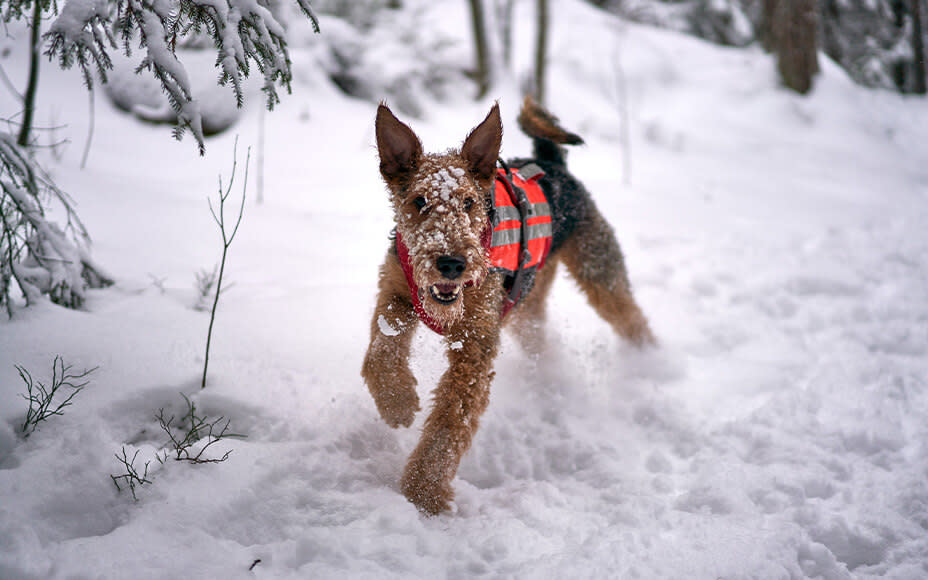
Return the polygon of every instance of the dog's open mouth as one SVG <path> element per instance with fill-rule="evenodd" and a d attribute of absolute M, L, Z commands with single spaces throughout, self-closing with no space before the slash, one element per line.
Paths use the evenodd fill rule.
<path fill-rule="evenodd" d="M 454 303 L 460 297 L 461 286 L 457 284 L 438 283 L 429 287 L 429 291 L 432 298 L 437 302 L 445 305 Z"/>

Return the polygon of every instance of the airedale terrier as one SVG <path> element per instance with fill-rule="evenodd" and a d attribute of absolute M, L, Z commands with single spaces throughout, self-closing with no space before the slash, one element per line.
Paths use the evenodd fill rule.
<path fill-rule="evenodd" d="M 424 153 L 418 136 L 383 104 L 378 107 L 375 126 L 380 167 L 394 210 L 396 226 L 379 278 L 379 292 L 371 326 L 371 339 L 361 372 L 380 414 L 391 427 L 410 426 L 420 408 L 415 379 L 408 365 L 411 339 L 420 320 L 444 335 L 449 366 L 435 389 L 433 407 L 402 476 L 401 490 L 424 513 L 435 514 L 447 509 L 453 497 L 452 482 L 464 453 L 468 450 L 489 399 L 489 390 L 503 322 L 516 321 L 516 335 L 527 349 L 538 350 L 544 342 L 541 327 L 545 314 L 545 300 L 554 279 L 557 263 L 563 262 L 595 310 L 624 338 L 639 346 L 655 343 L 646 319 L 633 297 L 622 254 L 611 226 L 602 217 L 583 185 L 566 170 L 564 145 L 583 143 L 578 136 L 559 127 L 557 119 L 527 97 L 518 119 L 521 129 L 534 140 L 534 158 L 513 160 L 497 169 L 503 129 L 498 104 L 493 106 L 485 120 L 470 132 L 460 149 L 438 154 Z M 490 255 L 507 245 L 516 265 L 495 263 Z M 537 182 L 545 199 L 528 199 L 523 189 L 528 189 Z M 513 201 L 500 203 L 500 190 L 514 196 Z M 506 314 L 515 301 L 519 302 L 511 315 Z"/>

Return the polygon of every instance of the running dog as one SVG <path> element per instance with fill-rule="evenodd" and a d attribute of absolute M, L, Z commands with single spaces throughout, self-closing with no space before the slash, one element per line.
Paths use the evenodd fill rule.
<path fill-rule="evenodd" d="M 633 296 L 622 254 L 613 230 L 599 212 L 584 186 L 567 171 L 565 146 L 583 143 L 580 137 L 563 129 L 556 118 L 528 97 L 517 119 L 522 130 L 533 139 L 533 158 L 498 161 L 503 128 L 498 103 L 466 138 L 459 150 L 426 154 L 417 135 L 382 103 L 378 108 L 375 125 L 380 168 L 393 207 L 396 225 L 379 278 L 379 292 L 371 326 L 371 337 L 361 373 L 382 418 L 392 427 L 410 426 L 420 408 L 415 378 L 408 365 L 411 339 L 420 322 L 443 335 L 449 366 L 434 391 L 434 401 L 419 442 L 402 473 L 401 492 L 424 513 L 434 515 L 448 509 L 453 496 L 452 481 L 478 427 L 479 419 L 487 406 L 502 325 L 512 323 L 522 344 L 530 351 L 542 350 L 545 303 L 559 263 L 563 263 L 598 314 L 622 337 L 639 347 L 656 343 L 646 319 Z"/>

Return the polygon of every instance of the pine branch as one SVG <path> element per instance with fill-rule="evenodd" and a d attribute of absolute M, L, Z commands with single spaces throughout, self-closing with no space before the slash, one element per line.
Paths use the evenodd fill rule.
<path fill-rule="evenodd" d="M 8 315 L 12 316 L 11 292 L 14 281 L 30 304 L 46 293 L 54 302 L 71 307 L 78 307 L 83 301 L 85 287 L 100 287 L 112 284 L 112 280 L 94 263 L 87 248 L 91 240 L 86 229 L 76 213 L 73 200 L 65 192 L 61 191 L 23 148 L 18 146 L 11 135 L 0 132 L 0 254 L 4 258 L 0 263 L 0 304 L 5 305 Z M 62 208 L 65 222 L 63 227 L 48 220 L 44 209 L 52 201 Z"/>
<path fill-rule="evenodd" d="M 50 58 L 57 57 L 61 68 L 69 68 L 76 63 L 81 68 L 87 85 L 91 85 L 93 66 L 104 82 L 112 64 L 108 51 L 118 47 L 112 30 L 119 29 L 122 49 L 129 56 L 135 42 L 145 54 L 137 71 L 147 70 L 159 81 L 178 119 L 174 134 L 179 139 L 188 128 L 192 132 L 202 155 L 205 148 L 201 113 L 193 96 L 187 71 L 176 55 L 177 39 L 206 30 L 217 53 L 216 66 L 219 71 L 219 85 L 230 85 L 240 108 L 244 103 L 243 80 L 249 76 L 253 63 L 265 77 L 264 89 L 269 110 L 279 101 L 277 87 L 284 87 L 289 93 L 292 73 L 284 23 L 279 21 L 261 0 L 65 0 L 64 6 L 44 37 L 49 44 L 45 54 Z M 296 0 L 303 14 L 311 20 L 314 30 L 319 31 L 318 21 L 308 0 Z"/>

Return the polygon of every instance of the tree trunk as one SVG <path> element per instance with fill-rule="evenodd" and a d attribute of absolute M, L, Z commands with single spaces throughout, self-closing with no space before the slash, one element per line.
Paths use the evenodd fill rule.
<path fill-rule="evenodd" d="M 775 52 L 777 44 L 778 44 L 774 36 L 774 24 L 777 6 L 777 0 L 762 0 L 762 16 L 759 24 L 757 33 L 763 48 L 766 52 L 771 53 Z"/>
<path fill-rule="evenodd" d="M 35 99 L 37 90 L 39 70 L 39 51 L 41 40 L 41 19 L 42 13 L 40 0 L 34 0 L 31 26 L 30 47 L 30 64 L 28 84 L 24 96 L 24 103 L 23 119 L 17 141 L 18 146 L 25 147 L 29 145 L 35 109 Z"/>
<path fill-rule="evenodd" d="M 513 12 L 515 0 L 497 0 L 496 10 L 496 14 L 501 42 L 502 60 L 504 67 L 510 71 L 512 68 L 512 40 Z"/>
<path fill-rule="evenodd" d="M 548 0 L 537 0 L 537 19 L 536 42 L 535 67 L 535 99 L 540 104 L 545 104 L 546 59 L 548 28 Z"/>
<path fill-rule="evenodd" d="M 488 49 L 482 0 L 469 0 L 473 26 L 474 40 L 476 56 L 476 69 L 474 72 L 474 77 L 478 87 L 477 99 L 483 98 L 489 92 L 489 72 Z"/>
<path fill-rule="evenodd" d="M 789 88 L 801 94 L 807 94 L 812 89 L 812 78 L 819 71 L 817 59 L 817 25 L 816 0 L 776 0 L 772 25 L 772 38 L 775 43 L 775 51 L 777 55 L 777 65 L 783 83 Z"/>
<path fill-rule="evenodd" d="M 922 22 L 922 0 L 911 0 L 912 10 L 913 32 L 914 81 L 913 92 L 922 95 L 928 93 L 928 87 L 926 87 L 926 71 L 925 52 Z"/>

